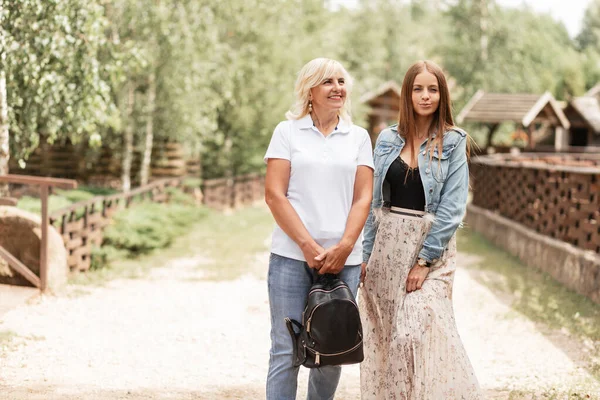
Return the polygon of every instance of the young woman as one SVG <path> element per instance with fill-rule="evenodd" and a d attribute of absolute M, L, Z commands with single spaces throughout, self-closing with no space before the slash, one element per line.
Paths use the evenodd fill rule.
<path fill-rule="evenodd" d="M 364 231 L 362 277 L 364 283 L 359 300 L 363 322 L 365 360 L 361 365 L 361 390 L 363 399 L 468 400 L 481 398 L 478 383 L 457 331 L 452 306 L 452 286 L 456 263 L 456 246 L 455 233 L 465 213 L 469 182 L 467 133 L 454 126 L 447 83 L 441 68 L 429 61 L 421 61 L 410 67 L 404 79 L 401 92 L 399 123 L 380 132 L 374 152 L 375 180 L 371 209 Z"/>
<path fill-rule="evenodd" d="M 293 367 L 293 351 L 292 342 L 284 321 L 287 316 L 300 321 L 310 287 L 319 274 L 336 274 L 346 282 L 355 295 L 359 285 L 362 248 L 361 233 L 369 212 L 373 187 L 373 162 L 370 139 L 366 130 L 351 123 L 349 112 L 350 77 L 341 64 L 333 60 L 318 58 L 307 63 L 300 72 L 296 84 L 296 105 L 286 114 L 288 120 L 280 123 L 275 130 L 265 157 L 267 168 L 265 193 L 266 201 L 277 224 L 273 233 L 268 276 L 268 285 L 271 316 L 271 349 L 266 391 L 266 400 L 292 400 L 296 398 L 298 368 Z M 321 400 L 333 399 L 341 373 L 340 366 L 326 366 L 311 370 L 309 378 L 308 399 Z"/>

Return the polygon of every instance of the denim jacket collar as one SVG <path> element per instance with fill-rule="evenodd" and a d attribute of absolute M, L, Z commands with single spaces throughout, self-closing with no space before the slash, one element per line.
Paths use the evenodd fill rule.
<path fill-rule="evenodd" d="M 400 137 L 401 143 L 404 143 L 405 139 L 400 135 L 398 129 L 397 130 L 398 124 L 393 124 L 395 125 L 390 126 L 390 129 L 398 134 L 399 139 Z M 437 130 L 432 133 L 432 139 L 436 139 L 435 138 L 437 135 Z"/>

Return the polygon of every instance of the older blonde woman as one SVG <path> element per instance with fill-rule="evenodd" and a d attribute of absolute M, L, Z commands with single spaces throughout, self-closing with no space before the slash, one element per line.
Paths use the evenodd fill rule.
<path fill-rule="evenodd" d="M 372 146 L 366 130 L 351 123 L 350 106 L 351 77 L 338 61 L 322 58 L 311 60 L 302 68 L 297 79 L 295 90 L 297 101 L 294 107 L 286 114 L 287 120 L 280 123 L 276 128 L 265 156 L 267 166 L 265 198 L 277 224 L 273 232 L 268 277 L 268 284 L 271 318 L 271 349 L 266 391 L 267 400 L 296 399 L 298 368 L 293 366 L 293 352 L 292 343 L 284 321 L 287 316 L 300 321 L 309 289 L 320 273 L 336 274 L 347 283 L 355 295 L 359 285 L 362 255 L 361 232 L 368 215 L 372 195 L 373 173 Z M 328 366 L 310 370 L 308 399 L 333 399 L 341 373 L 341 367 Z"/>

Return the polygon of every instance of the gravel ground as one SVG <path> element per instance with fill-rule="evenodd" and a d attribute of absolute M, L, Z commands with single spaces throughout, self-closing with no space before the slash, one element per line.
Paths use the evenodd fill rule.
<path fill-rule="evenodd" d="M 70 286 L 67 294 L 57 297 L 44 297 L 5 314 L 0 322 L 0 332 L 9 331 L 16 333 L 14 340 L 0 344 L 0 399 L 136 399 L 262 399 L 268 359 L 269 339 L 269 318 L 265 277 L 268 254 L 259 254 L 255 265 L 248 268 L 253 272 L 234 281 L 204 281 L 200 265 L 211 261 L 201 257 L 173 260 L 169 265 L 156 269 L 145 279 L 112 281 L 104 287 Z M 562 332 L 548 332 L 510 308 L 510 298 L 499 298 L 473 279 L 474 271 L 459 269 L 455 279 L 454 302 L 460 332 L 481 384 L 488 399 L 508 399 L 509 389 L 533 393 L 519 398 L 532 399 L 547 393 L 552 389 L 582 391 L 592 398 L 600 398 L 600 384 L 583 369 L 588 351 L 586 345 Z M 345 367 L 336 399 L 359 399 L 359 371 L 357 366 Z M 307 371 L 301 370 L 299 398 L 305 398 Z M 462 255 L 462 263 L 473 261 Z"/>

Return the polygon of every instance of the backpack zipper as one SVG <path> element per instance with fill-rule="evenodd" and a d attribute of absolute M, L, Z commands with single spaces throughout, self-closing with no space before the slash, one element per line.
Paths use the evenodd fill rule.
<path fill-rule="evenodd" d="M 351 349 L 336 353 L 320 353 L 317 351 L 311 349 L 305 345 L 304 346 L 307 350 L 315 354 L 315 365 L 320 365 L 320 357 L 323 356 L 329 357 L 333 356 L 337 356 L 341 355 L 346 354 L 355 350 L 362 344 L 362 336 L 361 334 L 361 339 L 358 344 L 357 344 L 352 348 Z"/>

